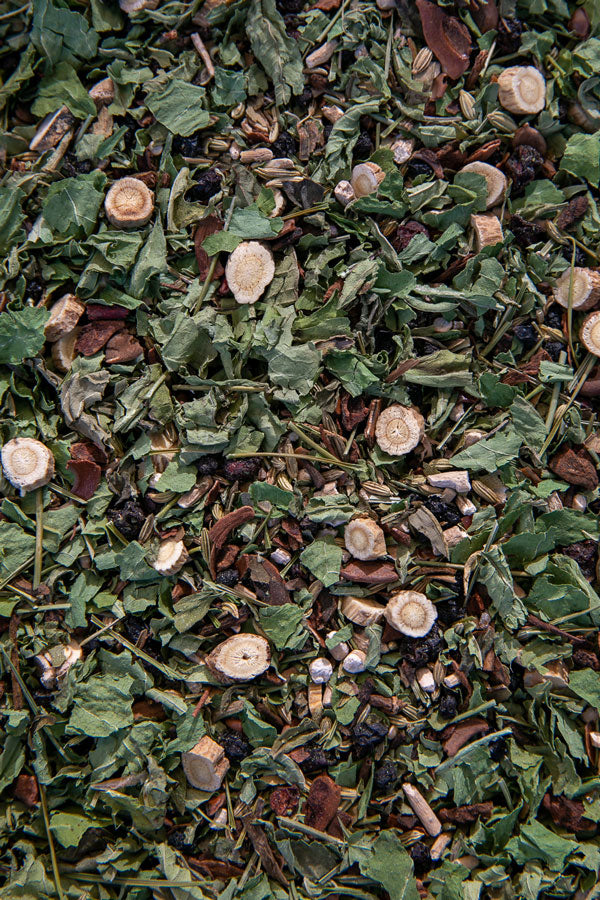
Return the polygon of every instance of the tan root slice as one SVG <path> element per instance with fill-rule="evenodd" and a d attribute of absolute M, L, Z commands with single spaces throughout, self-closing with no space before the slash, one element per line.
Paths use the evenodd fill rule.
<path fill-rule="evenodd" d="M 473 214 L 471 217 L 471 224 L 473 228 L 475 236 L 475 244 L 477 252 L 487 246 L 493 246 L 498 243 L 502 243 L 504 239 L 502 227 L 500 220 L 497 216 L 491 215 L 477 215 Z"/>
<path fill-rule="evenodd" d="M 255 241 L 243 242 L 230 254 L 226 266 L 226 277 L 228 285 L 237 302 L 241 304 L 253 304 L 258 300 L 274 277 L 275 267 L 274 261 L 271 251 L 261 243 Z"/>
<path fill-rule="evenodd" d="M 414 591 L 401 591 L 391 597 L 386 606 L 384 615 L 388 623 L 398 631 L 411 637 L 423 637 L 430 631 L 437 617 L 437 612 L 433 604 L 424 594 Z"/>
<path fill-rule="evenodd" d="M 335 186 L 334 193 L 335 199 L 344 207 L 357 198 L 351 183 L 346 180 L 342 180 Z"/>
<path fill-rule="evenodd" d="M 211 792 L 219 789 L 228 770 L 230 765 L 222 747 L 208 736 L 206 734 L 192 749 L 182 754 L 182 766 L 187 780 L 194 788 L 204 791 Z"/>
<path fill-rule="evenodd" d="M 571 305 L 573 309 L 587 310 L 595 306 L 600 299 L 600 273 L 588 268 L 576 267 L 567 269 L 556 282 L 554 290 L 554 298 L 557 303 L 565 308 L 569 308 L 569 298 L 571 294 Z M 571 275 L 572 277 L 572 289 L 571 286 Z"/>
<path fill-rule="evenodd" d="M 129 228 L 140 227 L 148 223 L 153 214 L 154 206 L 154 195 L 141 180 L 128 176 L 115 182 L 107 193 L 105 200 L 105 212 L 110 223 L 116 227 Z"/>
<path fill-rule="evenodd" d="M 168 540 L 162 542 L 160 546 L 155 560 L 152 567 L 161 574 L 166 575 L 173 575 L 180 571 L 184 564 L 188 561 L 189 556 L 182 540 Z"/>
<path fill-rule="evenodd" d="M 347 672 L 351 674 L 356 674 L 365 670 L 366 666 L 366 655 L 364 651 L 357 649 L 350 652 L 345 658 L 342 664 L 342 668 Z"/>
<path fill-rule="evenodd" d="M 442 824 L 434 812 L 431 807 L 416 788 L 409 784 L 404 784 L 402 789 L 409 804 L 420 821 L 428 833 L 434 837 L 440 834 L 442 830 Z"/>
<path fill-rule="evenodd" d="M 596 311 L 588 315 L 583 321 L 580 333 L 580 337 L 581 341 L 589 352 L 596 356 L 600 357 L 600 312 Z"/>
<path fill-rule="evenodd" d="M 227 683 L 250 681 L 262 674 L 267 670 L 270 664 L 270 649 L 268 641 L 261 636 L 249 633 L 245 633 L 232 636 L 216 647 L 206 659 L 206 664 L 219 679 Z"/>
<path fill-rule="evenodd" d="M 358 560 L 374 560 L 387 554 L 384 531 L 372 519 L 363 517 L 352 520 L 345 528 L 344 537 L 346 549 Z"/>
<path fill-rule="evenodd" d="M 500 170 L 489 164 L 479 161 L 475 161 L 464 166 L 460 171 L 480 175 L 484 177 L 486 181 L 487 189 L 486 208 L 490 208 L 498 204 L 503 200 L 507 187 L 507 181 L 505 176 Z"/>
<path fill-rule="evenodd" d="M 49 482 L 53 476 L 55 463 L 52 452 L 41 442 L 30 438 L 16 438 L 7 442 L 3 447 L 1 453 L 2 465 L 5 477 L 23 494 L 43 486 Z"/>
<path fill-rule="evenodd" d="M 70 129 L 74 122 L 74 118 L 67 107 L 63 106 L 56 112 L 46 116 L 39 126 L 34 137 L 30 142 L 29 149 L 34 152 L 44 152 L 57 146 Z"/>
<path fill-rule="evenodd" d="M 50 310 L 49 317 L 45 324 L 44 331 L 46 339 L 50 341 L 55 341 L 72 331 L 85 311 L 85 305 L 73 294 L 69 293 L 64 295 L 54 303 Z"/>
<path fill-rule="evenodd" d="M 385 611 L 385 607 L 369 598 L 363 598 L 347 596 L 342 599 L 341 605 L 341 609 L 345 617 L 356 624 L 363 626 L 374 624 L 382 620 Z"/>
<path fill-rule="evenodd" d="M 119 0 L 119 5 L 121 9 L 129 15 L 133 13 L 139 12 L 145 9 L 156 9 L 159 3 L 159 0 Z"/>
<path fill-rule="evenodd" d="M 504 70 L 498 77 L 499 99 L 500 104 L 507 110 L 517 115 L 536 114 L 544 108 L 546 99 L 546 83 L 542 74 L 532 66 L 513 66 Z"/>
<path fill-rule="evenodd" d="M 417 446 L 424 433 L 424 419 L 416 408 L 394 404 L 383 411 L 378 418 L 376 426 L 376 440 L 382 450 L 388 454 L 398 456 L 407 454 Z"/>
<path fill-rule="evenodd" d="M 371 194 L 377 191 L 379 186 L 385 177 L 385 173 L 377 164 L 368 162 L 359 164 L 353 168 L 351 176 L 351 185 L 355 195 L 358 198 Z"/>
<path fill-rule="evenodd" d="M 96 83 L 88 92 L 89 96 L 93 100 L 97 107 L 113 102 L 115 95 L 115 88 L 113 80 L 107 77 Z"/>
<path fill-rule="evenodd" d="M 76 346 L 81 330 L 78 326 L 77 328 L 59 338 L 52 346 L 52 359 L 57 370 L 61 372 L 68 372 L 76 355 Z"/>

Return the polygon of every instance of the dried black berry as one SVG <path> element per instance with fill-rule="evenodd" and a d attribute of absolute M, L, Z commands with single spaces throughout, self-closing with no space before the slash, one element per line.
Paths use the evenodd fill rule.
<path fill-rule="evenodd" d="M 235 568 L 228 568 L 218 573 L 215 580 L 217 584 L 223 585 L 229 587 L 235 586 L 239 580 L 239 574 Z"/>
<path fill-rule="evenodd" d="M 563 308 L 556 304 L 552 304 L 547 311 L 544 318 L 545 324 L 549 327 L 562 331 L 562 322 Z"/>
<path fill-rule="evenodd" d="M 146 629 L 147 627 L 145 623 L 141 618 L 131 615 L 127 615 L 123 620 L 123 624 L 127 636 L 131 642 L 136 643 L 141 635 Z"/>
<path fill-rule="evenodd" d="M 432 868 L 432 860 L 429 847 L 421 841 L 418 841 L 409 847 L 409 852 L 413 862 L 415 874 L 418 876 L 424 874 Z"/>
<path fill-rule="evenodd" d="M 122 507 L 118 509 L 109 509 L 107 513 L 107 517 L 121 533 L 125 537 L 129 540 L 135 540 L 139 535 L 142 526 L 146 519 L 146 514 L 138 502 L 131 499 L 126 501 Z"/>
<path fill-rule="evenodd" d="M 524 186 L 533 181 L 539 168 L 545 162 L 542 156 L 534 147 L 524 144 L 516 147 L 506 163 L 506 169 L 513 181 L 513 187 L 520 191 Z"/>
<path fill-rule="evenodd" d="M 313 99 L 313 96 L 311 88 L 307 86 L 295 99 L 298 106 L 303 110 L 307 110 L 309 106 Z"/>
<path fill-rule="evenodd" d="M 518 215 L 511 216 L 509 227 L 517 242 L 520 246 L 525 248 L 545 240 L 547 236 L 544 228 L 534 223 L 529 222 Z"/>
<path fill-rule="evenodd" d="M 427 636 L 423 638 L 411 638 L 404 636 L 398 640 L 399 648 L 400 652 L 409 663 L 415 667 L 423 665 L 427 663 L 436 661 L 444 645 L 443 637 L 440 633 L 436 625 L 434 626 Z"/>
<path fill-rule="evenodd" d="M 497 52 L 501 55 L 508 55 L 517 52 L 520 46 L 523 27 L 522 23 L 518 19 L 510 18 L 501 18 L 498 25 L 497 48 Z"/>
<path fill-rule="evenodd" d="M 276 0 L 276 6 L 279 12 L 284 16 L 296 14 L 300 12 L 303 8 L 306 0 Z"/>
<path fill-rule="evenodd" d="M 226 479 L 230 481 L 244 481 L 252 479 L 255 477 L 260 467 L 260 460 L 252 457 L 247 459 L 231 460 L 226 461 L 223 468 L 223 472 Z"/>
<path fill-rule="evenodd" d="M 221 190 L 221 175 L 214 169 L 208 169 L 202 173 L 196 178 L 196 182 L 186 193 L 185 198 L 190 201 L 206 203 L 213 196 Z"/>
<path fill-rule="evenodd" d="M 407 165 L 407 173 L 411 178 L 415 178 L 421 175 L 425 175 L 429 177 L 432 175 L 432 169 L 426 161 L 419 159 L 411 159 Z"/>
<path fill-rule="evenodd" d="M 397 782 L 399 777 L 397 766 L 390 760 L 385 760 L 375 772 L 374 781 L 375 786 L 378 790 L 385 791 L 392 789 Z"/>
<path fill-rule="evenodd" d="M 351 740 L 354 750 L 357 756 L 364 756 L 384 740 L 387 735 L 388 729 L 384 724 L 377 722 L 370 723 L 366 722 L 357 725 L 352 729 Z"/>
<path fill-rule="evenodd" d="M 92 171 L 93 165 L 90 160 L 78 160 L 74 153 L 70 152 L 63 157 L 61 165 L 62 173 L 69 177 L 75 177 L 79 174 L 86 174 Z"/>
<path fill-rule="evenodd" d="M 167 837 L 167 843 L 176 850 L 181 851 L 191 852 L 193 845 L 187 842 L 183 831 L 172 831 Z"/>
<path fill-rule="evenodd" d="M 535 327 L 531 324 L 524 324 L 515 326 L 514 331 L 515 336 L 523 345 L 526 350 L 533 348 L 538 341 L 539 337 Z"/>
<path fill-rule="evenodd" d="M 490 756 L 493 761 L 498 761 L 504 757 L 508 751 L 508 746 L 506 742 L 503 738 L 499 738 L 489 743 L 489 750 Z"/>
<path fill-rule="evenodd" d="M 595 576 L 596 562 L 598 551 L 598 545 L 596 541 L 590 539 L 574 543 L 564 547 L 562 552 L 573 559 L 577 562 L 582 573 L 587 580 L 593 580 Z"/>
<path fill-rule="evenodd" d="M 328 754 L 319 747 L 315 747 L 307 746 L 306 748 L 309 752 L 309 757 L 298 764 L 303 772 L 310 773 L 327 767 L 331 765 L 332 761 Z"/>
<path fill-rule="evenodd" d="M 189 136 L 185 137 L 178 135 L 174 136 L 172 147 L 173 153 L 177 153 L 184 157 L 193 158 L 203 157 L 204 153 L 203 148 L 206 136 L 202 131 L 198 131 Z"/>
<path fill-rule="evenodd" d="M 205 456 L 196 461 L 195 465 L 200 476 L 213 475 L 218 469 L 220 465 L 220 462 L 218 458 L 213 456 Z"/>
<path fill-rule="evenodd" d="M 438 615 L 438 619 L 444 626 L 448 626 L 461 619 L 466 615 L 466 611 L 461 599 L 452 597 L 442 600 L 436 604 L 436 608 Z"/>
<path fill-rule="evenodd" d="M 230 730 L 224 733 L 221 737 L 219 742 L 230 762 L 239 762 L 249 755 L 252 751 L 250 744 L 238 733 Z"/>
<path fill-rule="evenodd" d="M 584 267 L 588 264 L 588 255 L 580 248 L 576 246 L 574 257 L 574 265 Z M 572 246 L 565 246 L 561 252 L 563 257 L 570 265 L 573 255 Z"/>
<path fill-rule="evenodd" d="M 445 719 L 451 719 L 455 717 L 457 710 L 457 698 L 451 694 L 447 694 L 441 698 L 438 709 L 441 717 Z"/>
<path fill-rule="evenodd" d="M 291 157 L 297 154 L 298 148 L 298 144 L 295 138 L 286 131 L 282 131 L 278 137 L 270 146 L 271 149 L 275 157 Z"/>
<path fill-rule="evenodd" d="M 434 496 L 427 499 L 424 504 L 441 523 L 446 523 L 450 526 L 458 524 L 461 519 L 461 513 L 455 505 L 446 503 Z"/>
<path fill-rule="evenodd" d="M 417 234 L 422 234 L 429 239 L 429 232 L 426 226 L 414 220 L 410 220 L 397 226 L 396 232 L 391 242 L 395 249 L 399 252 L 405 249 Z"/>
<path fill-rule="evenodd" d="M 356 159 L 365 159 L 369 157 L 373 151 L 374 145 L 368 132 L 366 131 L 362 131 L 359 136 L 353 149 L 353 157 Z"/>
<path fill-rule="evenodd" d="M 37 278 L 27 279 L 26 293 L 36 304 L 42 299 L 44 291 L 44 286 Z"/>
<path fill-rule="evenodd" d="M 559 358 L 561 352 L 564 348 L 564 345 L 558 341 L 553 342 L 549 342 L 544 344 L 544 348 L 550 356 L 553 361 L 557 362 Z"/>

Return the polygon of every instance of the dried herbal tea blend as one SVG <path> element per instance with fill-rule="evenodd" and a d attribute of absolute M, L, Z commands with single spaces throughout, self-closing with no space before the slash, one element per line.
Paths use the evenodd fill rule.
<path fill-rule="evenodd" d="M 0 452 L 0 897 L 112 900 L 309 900 L 326 897 L 365 900 L 593 900 L 600 866 L 600 591 L 598 569 L 600 338 L 600 7 L 592 0 L 170 0 L 0 0 Z"/>

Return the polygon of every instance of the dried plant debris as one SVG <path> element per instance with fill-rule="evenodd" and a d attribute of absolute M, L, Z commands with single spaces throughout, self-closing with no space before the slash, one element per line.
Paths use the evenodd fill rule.
<path fill-rule="evenodd" d="M 0 2 L 0 787 L 0 897 L 108 900 L 307 900 L 324 897 L 370 900 L 592 900 L 600 878 L 600 524 L 600 11 L 595 0 L 123 0 Z"/>

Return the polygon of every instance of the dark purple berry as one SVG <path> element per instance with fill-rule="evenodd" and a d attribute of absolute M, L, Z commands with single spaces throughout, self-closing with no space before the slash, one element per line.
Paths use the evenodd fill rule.
<path fill-rule="evenodd" d="M 499 738 L 489 743 L 489 751 L 491 759 L 496 762 L 503 758 L 508 751 L 508 746 L 506 742 L 503 738 Z"/>
<path fill-rule="evenodd" d="M 540 242 L 546 240 L 547 235 L 544 228 L 534 223 L 529 222 L 518 215 L 512 215 L 510 221 L 509 226 L 519 246 L 526 248 L 532 245 Z"/>
<path fill-rule="evenodd" d="M 515 326 L 514 331 L 515 336 L 523 345 L 526 350 L 532 349 L 538 341 L 538 334 L 535 328 L 532 324 L 524 324 Z"/>
<path fill-rule="evenodd" d="M 278 137 L 270 146 L 271 149 L 275 157 L 291 157 L 297 154 L 298 148 L 298 144 L 295 138 L 286 131 L 282 131 Z"/>
<path fill-rule="evenodd" d="M 137 501 L 131 499 L 126 501 L 122 507 L 118 509 L 109 509 L 107 513 L 107 517 L 127 540 L 135 540 L 139 535 L 141 529 L 146 519 L 146 513 Z"/>
<path fill-rule="evenodd" d="M 398 780 L 399 775 L 397 767 L 391 760 L 385 760 L 375 772 L 374 781 L 375 787 L 379 790 L 384 791 L 388 791 L 394 787 Z"/>
<path fill-rule="evenodd" d="M 457 507 L 452 503 L 446 503 L 434 496 L 427 499 L 424 504 L 440 522 L 447 523 L 450 527 L 460 523 L 461 515 Z"/>
<path fill-rule="evenodd" d="M 247 459 L 231 460 L 226 461 L 223 468 L 223 472 L 226 479 L 230 481 L 246 481 L 254 478 L 258 472 L 260 467 L 260 460 L 252 457 Z"/>
<path fill-rule="evenodd" d="M 455 696 L 451 694 L 447 694 L 441 698 L 438 709 L 441 717 L 448 720 L 455 717 L 457 710 L 457 700 Z"/>
<path fill-rule="evenodd" d="M 206 456 L 197 460 L 195 464 L 199 475 L 204 476 L 213 474 L 218 470 L 220 463 L 219 458 L 212 456 Z"/>
<path fill-rule="evenodd" d="M 235 568 L 228 568 L 218 573 L 215 579 L 216 583 L 228 587 L 233 587 L 239 582 L 239 574 Z"/>
<path fill-rule="evenodd" d="M 221 735 L 219 742 L 230 762 L 240 762 L 252 752 L 252 748 L 242 735 L 232 730 Z"/>
<path fill-rule="evenodd" d="M 547 311 L 544 318 L 544 321 L 547 326 L 557 330 L 562 331 L 562 322 L 563 308 L 556 304 L 552 304 Z"/>
<path fill-rule="evenodd" d="M 384 740 L 388 732 L 388 728 L 383 723 L 377 722 L 370 723 L 364 722 L 357 725 L 352 729 L 351 740 L 355 754 L 360 757 L 364 756 L 371 752 L 374 748 Z"/>
<path fill-rule="evenodd" d="M 195 201 L 205 203 L 209 201 L 211 197 L 218 193 L 221 189 L 221 175 L 214 169 L 208 169 L 196 178 L 196 182 L 186 193 L 186 199 L 190 201 Z"/>
<path fill-rule="evenodd" d="M 374 149 L 374 145 L 368 132 L 366 131 L 362 131 L 359 136 L 353 149 L 353 155 L 355 159 L 365 159 L 370 156 Z"/>
<path fill-rule="evenodd" d="M 409 852 L 413 862 L 415 874 L 416 876 L 422 875 L 427 872 L 432 868 L 432 860 L 429 848 L 426 844 L 421 841 L 418 841 L 409 847 Z"/>
<path fill-rule="evenodd" d="M 535 179 L 537 171 L 544 161 L 542 156 L 534 147 L 524 144 L 516 147 L 506 163 L 506 169 L 513 182 L 513 187 L 519 191 L 526 185 Z"/>

